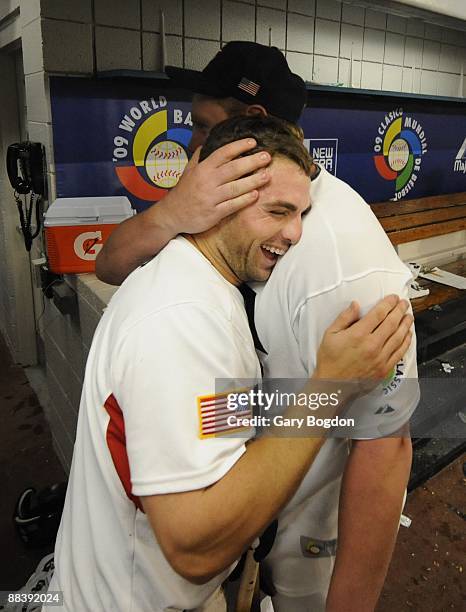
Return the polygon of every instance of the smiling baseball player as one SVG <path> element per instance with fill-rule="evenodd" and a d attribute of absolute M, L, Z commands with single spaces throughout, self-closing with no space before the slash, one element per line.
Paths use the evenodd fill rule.
<path fill-rule="evenodd" d="M 414 337 L 392 380 L 359 411 L 360 425 L 349 453 L 347 441 L 328 440 L 290 506 L 279 517 L 278 537 L 266 563 L 271 579 L 275 605 L 278 610 L 344 612 L 374 610 L 391 557 L 411 461 L 411 446 L 408 433 L 401 431 L 418 402 Z M 349 186 L 313 164 L 311 191 L 312 210 L 305 222 L 302 242 L 285 254 L 257 299 L 256 321 L 259 337 L 267 353 L 262 353 L 266 374 L 273 377 L 306 377 L 315 370 L 316 351 L 324 330 L 334 315 L 355 298 L 361 304 L 363 313 L 390 292 L 405 297 L 410 277 L 366 203 Z M 202 231 L 237 209 L 254 204 L 262 186 L 270 180 L 267 156 L 252 156 L 256 172 L 245 177 L 238 170 L 237 156 L 248 149 L 248 142 L 239 142 L 236 147 L 223 147 L 215 159 L 199 162 L 196 153 L 180 182 L 162 202 L 118 227 L 97 259 L 97 274 L 105 281 L 118 283 L 134 268 L 159 251 L 176 233 Z M 227 44 L 202 72 L 173 69 L 167 71 L 179 84 L 196 92 L 192 106 L 193 126 L 192 150 L 204 143 L 212 126 L 231 115 L 274 115 L 296 124 L 307 97 L 303 81 L 290 71 L 282 54 L 276 49 L 252 43 L 236 42 Z"/>

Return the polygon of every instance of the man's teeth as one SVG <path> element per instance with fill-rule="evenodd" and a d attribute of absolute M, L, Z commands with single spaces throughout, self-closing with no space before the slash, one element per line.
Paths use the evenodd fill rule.
<path fill-rule="evenodd" d="M 264 245 L 262 245 L 262 248 L 271 252 L 272 253 L 280 256 L 285 254 L 286 251 L 282 249 L 279 249 L 275 247 Z"/>

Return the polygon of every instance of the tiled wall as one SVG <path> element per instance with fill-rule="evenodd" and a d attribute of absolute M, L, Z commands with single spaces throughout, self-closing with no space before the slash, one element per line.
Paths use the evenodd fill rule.
<path fill-rule="evenodd" d="M 155 70 L 161 68 L 160 9 L 164 11 L 168 63 L 197 69 L 202 68 L 224 42 L 234 39 L 254 40 L 267 44 L 270 36 L 272 43 L 285 51 L 292 68 L 307 80 L 350 86 L 350 56 L 353 55 L 352 85 L 356 87 L 454 96 L 458 95 L 459 75 L 462 63 L 466 71 L 466 33 L 428 24 L 413 18 L 405 18 L 332 0 L 96 0 L 81 0 L 73 3 L 54 0 L 41 0 L 42 34 L 44 42 L 43 67 L 49 72 L 89 73 L 117 68 Z M 33 21 L 27 25 L 27 33 L 33 42 L 39 40 L 40 22 Z M 35 54 L 37 70 L 42 60 Z M 39 0 L 28 0 L 29 5 L 39 4 Z M 37 14 L 29 7 L 30 16 Z"/>
<path fill-rule="evenodd" d="M 100 319 L 103 309 L 116 289 L 99 282 L 93 275 L 68 276 L 67 282 L 76 292 L 76 309 L 70 314 L 63 316 L 50 299 L 46 301 L 41 323 L 41 331 L 46 353 L 46 377 L 49 399 L 46 410 L 53 434 L 55 446 L 65 468 L 70 468 L 79 404 L 87 357 L 95 329 Z"/>

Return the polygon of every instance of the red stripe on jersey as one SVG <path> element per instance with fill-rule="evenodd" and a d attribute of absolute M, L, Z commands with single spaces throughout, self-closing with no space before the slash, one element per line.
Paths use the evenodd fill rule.
<path fill-rule="evenodd" d="M 135 505 L 138 509 L 144 512 L 139 497 L 135 496 L 131 493 L 131 482 L 130 469 L 126 446 L 125 426 L 123 414 L 115 397 L 111 394 L 105 402 L 104 406 L 110 418 L 107 428 L 106 437 L 107 445 L 111 455 L 113 463 L 121 482 L 127 496 Z"/>

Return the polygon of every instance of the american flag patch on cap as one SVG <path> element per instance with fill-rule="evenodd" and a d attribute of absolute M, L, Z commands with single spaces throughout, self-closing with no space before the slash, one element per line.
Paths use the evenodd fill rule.
<path fill-rule="evenodd" d="M 223 393 L 206 396 L 202 396 L 197 398 L 199 416 L 199 438 L 212 437 L 229 434 L 244 429 L 249 429 L 249 426 L 236 424 L 237 419 L 250 418 L 253 416 L 250 405 L 244 406 L 235 401 L 237 397 L 238 391 Z M 232 407 L 229 407 L 229 395 L 234 398 Z"/>
<path fill-rule="evenodd" d="M 239 88 L 253 96 L 256 96 L 260 89 L 260 85 L 244 77 L 243 77 L 238 85 L 238 89 Z"/>

